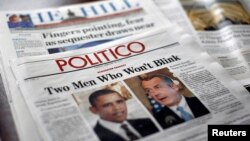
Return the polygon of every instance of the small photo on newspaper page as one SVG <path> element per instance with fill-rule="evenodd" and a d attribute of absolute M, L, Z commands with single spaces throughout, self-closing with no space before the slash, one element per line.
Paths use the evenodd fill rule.
<path fill-rule="evenodd" d="M 186 10 L 187 14 L 195 29 L 199 31 L 212 31 L 221 29 L 229 25 L 249 25 L 250 23 L 250 17 L 247 11 L 244 7 L 239 0 L 223 0 L 215 1 L 211 0 L 207 1 L 196 1 L 190 2 L 182 0 L 185 11 Z"/>
<path fill-rule="evenodd" d="M 33 28 L 35 27 L 31 19 L 30 15 L 26 14 L 28 15 L 22 15 L 24 14 L 19 15 L 15 14 L 10 14 L 5 15 L 8 17 L 8 27 L 11 28 Z"/>
<path fill-rule="evenodd" d="M 126 84 L 130 87 L 135 94 L 141 101 L 143 104 L 153 116 L 161 126 L 164 129 L 177 125 L 208 114 L 210 113 L 209 111 L 202 103 L 198 98 L 194 96 L 190 90 L 186 88 L 184 84 L 170 72 L 168 68 L 165 68 L 136 76 L 125 80 Z"/>
<path fill-rule="evenodd" d="M 143 138 L 149 136 L 158 132 L 159 130 L 155 124 L 150 118 L 150 114 L 148 114 L 146 110 L 144 110 L 135 97 L 131 95 L 131 94 L 121 82 L 116 82 L 111 84 L 88 91 L 81 92 L 73 94 L 73 96 L 79 107 L 81 112 L 96 134 L 101 141 L 116 141 L 135 140 Z"/>

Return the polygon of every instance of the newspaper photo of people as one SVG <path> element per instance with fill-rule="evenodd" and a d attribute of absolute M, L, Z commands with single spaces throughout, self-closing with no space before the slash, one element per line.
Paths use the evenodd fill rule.
<path fill-rule="evenodd" d="M 8 24 L 9 28 L 30 28 L 34 27 L 34 26 L 31 20 L 29 15 L 19 15 L 19 16 L 15 14 L 11 15 L 7 18 L 9 18 Z"/>
<path fill-rule="evenodd" d="M 249 25 L 250 23 L 250 16 L 249 14 L 238 0 L 218 0 L 216 1 L 199 1 L 191 2 L 183 1 L 183 6 L 186 11 L 187 15 L 194 27 L 197 31 L 212 31 L 221 29 L 229 25 Z"/>
<path fill-rule="evenodd" d="M 181 123 L 183 123 L 210 113 L 206 107 L 200 102 L 198 98 L 193 95 L 186 87 L 165 68 L 148 73 L 144 74 L 125 80 L 126 84 L 130 87 L 135 94 L 147 108 L 152 114 L 159 123 L 163 129 L 166 129 Z"/>
<path fill-rule="evenodd" d="M 138 103 L 132 96 L 120 81 L 112 84 L 104 86 L 104 87 L 87 92 L 74 94 L 74 97 L 84 115 L 93 128 L 95 133 L 101 141 L 119 141 L 136 140 L 150 135 L 158 132 L 159 130 L 153 122 L 148 116 Z"/>

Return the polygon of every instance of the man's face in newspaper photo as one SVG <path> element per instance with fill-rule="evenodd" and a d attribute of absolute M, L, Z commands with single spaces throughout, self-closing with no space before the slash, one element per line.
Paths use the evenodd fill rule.
<path fill-rule="evenodd" d="M 162 79 L 158 77 L 153 77 L 153 78 L 146 80 L 142 80 L 142 87 L 145 89 L 146 93 L 159 103 L 166 106 L 170 106 L 177 105 L 179 102 L 181 98 L 181 97 L 178 92 L 178 88 L 174 83 L 170 84 L 168 84 Z"/>
<path fill-rule="evenodd" d="M 13 23 L 17 23 L 20 22 L 20 18 L 16 15 L 13 15 L 9 17 L 9 21 Z"/>
<path fill-rule="evenodd" d="M 120 94 L 114 93 L 111 93 L 107 94 L 99 96 L 95 99 L 95 103 L 90 109 L 93 113 L 98 114 L 103 120 L 120 123 L 127 119 L 127 107 L 124 98 L 119 95 Z"/>

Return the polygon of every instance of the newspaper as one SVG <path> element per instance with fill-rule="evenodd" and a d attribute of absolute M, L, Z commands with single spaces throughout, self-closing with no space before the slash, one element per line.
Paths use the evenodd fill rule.
<path fill-rule="evenodd" d="M 181 140 L 185 139 L 196 140 L 206 140 L 207 128 L 203 128 L 208 124 L 246 124 L 250 122 L 249 100 L 250 98 L 249 94 L 242 85 L 230 77 L 219 64 L 214 61 L 207 53 L 200 49 L 199 45 L 190 36 L 174 26 L 170 26 L 167 28 L 162 28 L 149 32 L 122 39 L 92 48 L 82 51 L 77 51 L 47 56 L 40 56 L 18 59 L 12 63 L 12 68 L 22 93 L 44 139 L 49 141 L 100 140 L 131 140 L 131 138 L 145 140 L 166 140 L 166 136 L 172 140 Z M 185 104 L 187 109 L 185 116 L 178 107 Z M 168 110 L 177 112 L 175 114 L 168 113 Z M 129 137 L 127 133 L 128 129 L 132 132 Z M 123 130 L 124 123 L 128 128 Z M 190 99 L 194 100 L 190 104 Z"/>
<path fill-rule="evenodd" d="M 170 21 L 176 24 L 182 28 L 187 32 L 195 37 L 198 42 L 200 41 L 198 36 L 197 36 L 196 32 L 191 23 L 186 15 L 186 13 L 183 8 L 179 0 L 167 0 L 169 1 L 161 0 L 154 0 L 155 3 L 162 12 L 165 17 Z M 172 14 L 169 14 L 170 13 Z"/>
<path fill-rule="evenodd" d="M 113 0 L 109 1 L 104 1 L 86 4 L 60 8 L 29 11 L 16 11 L 4 12 L 0 18 L 4 19 L 1 23 L 1 27 L 6 27 L 3 33 L 8 33 L 7 39 L 12 41 L 13 49 L 17 57 L 32 56 L 39 55 L 50 54 L 94 46 L 103 43 L 131 35 L 135 33 L 146 31 L 156 27 L 162 26 L 168 23 L 168 21 L 161 17 L 161 13 L 153 6 L 151 1 L 142 2 L 139 0 Z M 156 19 L 158 20 L 151 20 Z"/>
<path fill-rule="evenodd" d="M 16 116 L 15 120 L 20 138 L 23 140 L 28 141 L 41 140 L 41 136 L 39 134 L 32 118 L 31 117 L 26 104 L 18 88 L 14 85 L 16 82 L 11 72 L 9 65 L 9 61 L 14 58 L 20 58 L 28 56 L 32 56 L 52 54 L 74 50 L 82 48 L 92 47 L 96 45 L 128 36 L 141 32 L 147 31 L 162 26 L 167 26 L 169 23 L 150 0 L 144 0 L 143 2 L 139 0 L 109 0 L 85 4 L 62 7 L 52 9 L 48 9 L 28 11 L 15 11 L 1 12 L 0 15 L 1 19 L 0 24 L 1 29 L 0 33 L 1 43 L 2 63 L 4 70 L 3 74 L 7 79 L 6 85 L 8 97 L 13 107 Z"/>
<path fill-rule="evenodd" d="M 179 13 L 176 19 L 174 17 L 172 21 L 176 21 L 190 33 L 199 38 L 201 44 L 208 53 L 212 56 L 235 78 L 241 81 L 244 86 L 249 89 L 250 80 L 249 55 L 249 50 L 250 16 L 249 0 L 184 0 L 180 0 L 181 3 L 186 13 L 187 14 L 183 14 L 183 9 L 178 12 Z M 178 1 L 172 0 L 171 2 L 162 0 L 155 0 L 156 3 L 163 12 L 167 15 L 169 2 L 173 5 L 175 5 L 171 7 L 179 7 L 180 3 Z M 186 26 L 183 25 L 185 22 Z M 190 26 L 192 23 L 193 27 Z M 196 33 L 193 32 L 195 29 Z"/>

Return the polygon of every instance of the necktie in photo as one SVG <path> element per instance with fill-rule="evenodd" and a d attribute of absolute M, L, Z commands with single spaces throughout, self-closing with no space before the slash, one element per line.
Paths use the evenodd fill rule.
<path fill-rule="evenodd" d="M 178 105 L 177 110 L 180 111 L 182 119 L 184 119 L 186 121 L 193 119 L 192 115 L 185 111 L 183 107 L 179 106 Z"/>
<path fill-rule="evenodd" d="M 139 139 L 139 137 L 134 134 L 128 127 L 126 124 L 122 124 L 121 127 L 126 133 L 126 134 L 130 140 L 131 141 L 133 141 Z"/>

